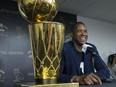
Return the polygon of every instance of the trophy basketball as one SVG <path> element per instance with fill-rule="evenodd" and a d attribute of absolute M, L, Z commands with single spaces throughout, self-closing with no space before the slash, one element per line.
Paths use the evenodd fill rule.
<path fill-rule="evenodd" d="M 59 74 L 59 70 L 61 57 L 61 52 L 64 40 L 64 26 L 62 23 L 50 21 L 56 16 L 58 10 L 58 6 L 55 0 L 18 0 L 18 5 L 19 11 L 23 18 L 30 23 L 29 26 L 29 32 L 31 45 L 33 61 L 34 75 L 35 80 L 37 84 L 46 84 L 57 83 L 57 79 Z"/>

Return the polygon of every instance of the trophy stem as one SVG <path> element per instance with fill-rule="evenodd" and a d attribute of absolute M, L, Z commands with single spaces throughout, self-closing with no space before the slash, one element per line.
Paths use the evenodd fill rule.
<path fill-rule="evenodd" d="M 37 85 L 38 84 L 53 84 L 58 83 L 57 80 L 58 79 L 35 79 Z"/>
<path fill-rule="evenodd" d="M 31 44 L 32 54 L 33 58 L 31 59 L 33 59 L 34 75 L 35 80 L 37 84 L 46 84 L 57 83 L 57 79 L 59 75 L 59 70 L 61 57 L 61 53 L 64 40 L 64 25 L 62 23 L 46 21 L 45 21 L 38 23 L 34 24 L 30 24 L 29 27 L 30 38 Z"/>

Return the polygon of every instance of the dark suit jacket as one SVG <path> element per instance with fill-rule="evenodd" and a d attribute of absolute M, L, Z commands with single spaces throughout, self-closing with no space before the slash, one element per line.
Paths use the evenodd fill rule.
<path fill-rule="evenodd" d="M 70 42 L 64 43 L 64 44 L 62 52 L 62 57 L 60 65 L 60 73 L 58 81 L 61 82 L 70 82 L 70 81 L 72 77 L 72 76 L 76 75 L 80 76 L 78 75 L 82 75 L 81 69 L 80 68 L 80 64 L 81 60 L 79 59 L 81 59 L 78 52 L 77 51 L 74 46 L 73 42 L 72 41 L 68 41 Z M 107 67 L 99 55 L 97 50 L 95 46 L 93 44 L 89 44 L 93 47 L 93 51 L 96 52 L 97 55 L 94 55 L 94 67 L 96 70 L 95 74 L 99 76 L 101 79 L 105 79 L 110 76 L 109 73 L 109 71 Z M 93 58 L 91 58 L 89 53 L 84 53 L 84 74 L 88 74 L 93 72 L 92 64 L 93 64 L 91 60 Z"/>

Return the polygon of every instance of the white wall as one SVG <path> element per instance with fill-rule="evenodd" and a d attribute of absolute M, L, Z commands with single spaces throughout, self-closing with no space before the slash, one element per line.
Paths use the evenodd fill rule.
<path fill-rule="evenodd" d="M 89 42 L 95 44 L 98 50 L 100 55 L 105 62 L 107 63 L 108 54 L 109 55 L 113 53 L 116 53 L 116 24 L 112 24 L 105 22 L 92 19 L 86 18 L 79 16 L 77 16 L 77 21 L 80 21 L 85 23 L 87 27 L 89 36 L 88 41 Z"/>

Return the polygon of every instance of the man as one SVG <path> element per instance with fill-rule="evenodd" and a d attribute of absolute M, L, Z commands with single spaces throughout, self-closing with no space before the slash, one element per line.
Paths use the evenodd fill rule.
<path fill-rule="evenodd" d="M 87 29 L 85 24 L 81 22 L 76 22 L 73 27 L 72 30 L 71 37 L 72 35 L 72 41 L 70 41 L 66 43 L 65 42 L 63 48 L 62 53 L 62 57 L 60 67 L 59 83 L 60 82 L 64 82 L 62 83 L 69 82 L 79 82 L 79 84 L 89 84 L 87 85 L 96 84 L 102 84 L 102 80 L 103 80 L 109 77 L 110 75 L 109 71 L 105 64 L 99 55 L 97 50 L 95 46 L 93 44 L 87 43 L 88 35 Z M 87 52 L 84 53 L 82 50 L 82 48 L 84 44 L 87 44 L 92 47 L 92 52 L 93 50 L 95 54 L 96 53 L 97 54 L 93 56 Z M 84 65 L 84 69 L 83 67 L 84 70 L 83 71 L 81 67 L 80 69 L 80 66 L 83 61 Z M 94 61 L 91 60 L 94 59 Z M 94 70 L 93 68 L 94 65 Z"/>

